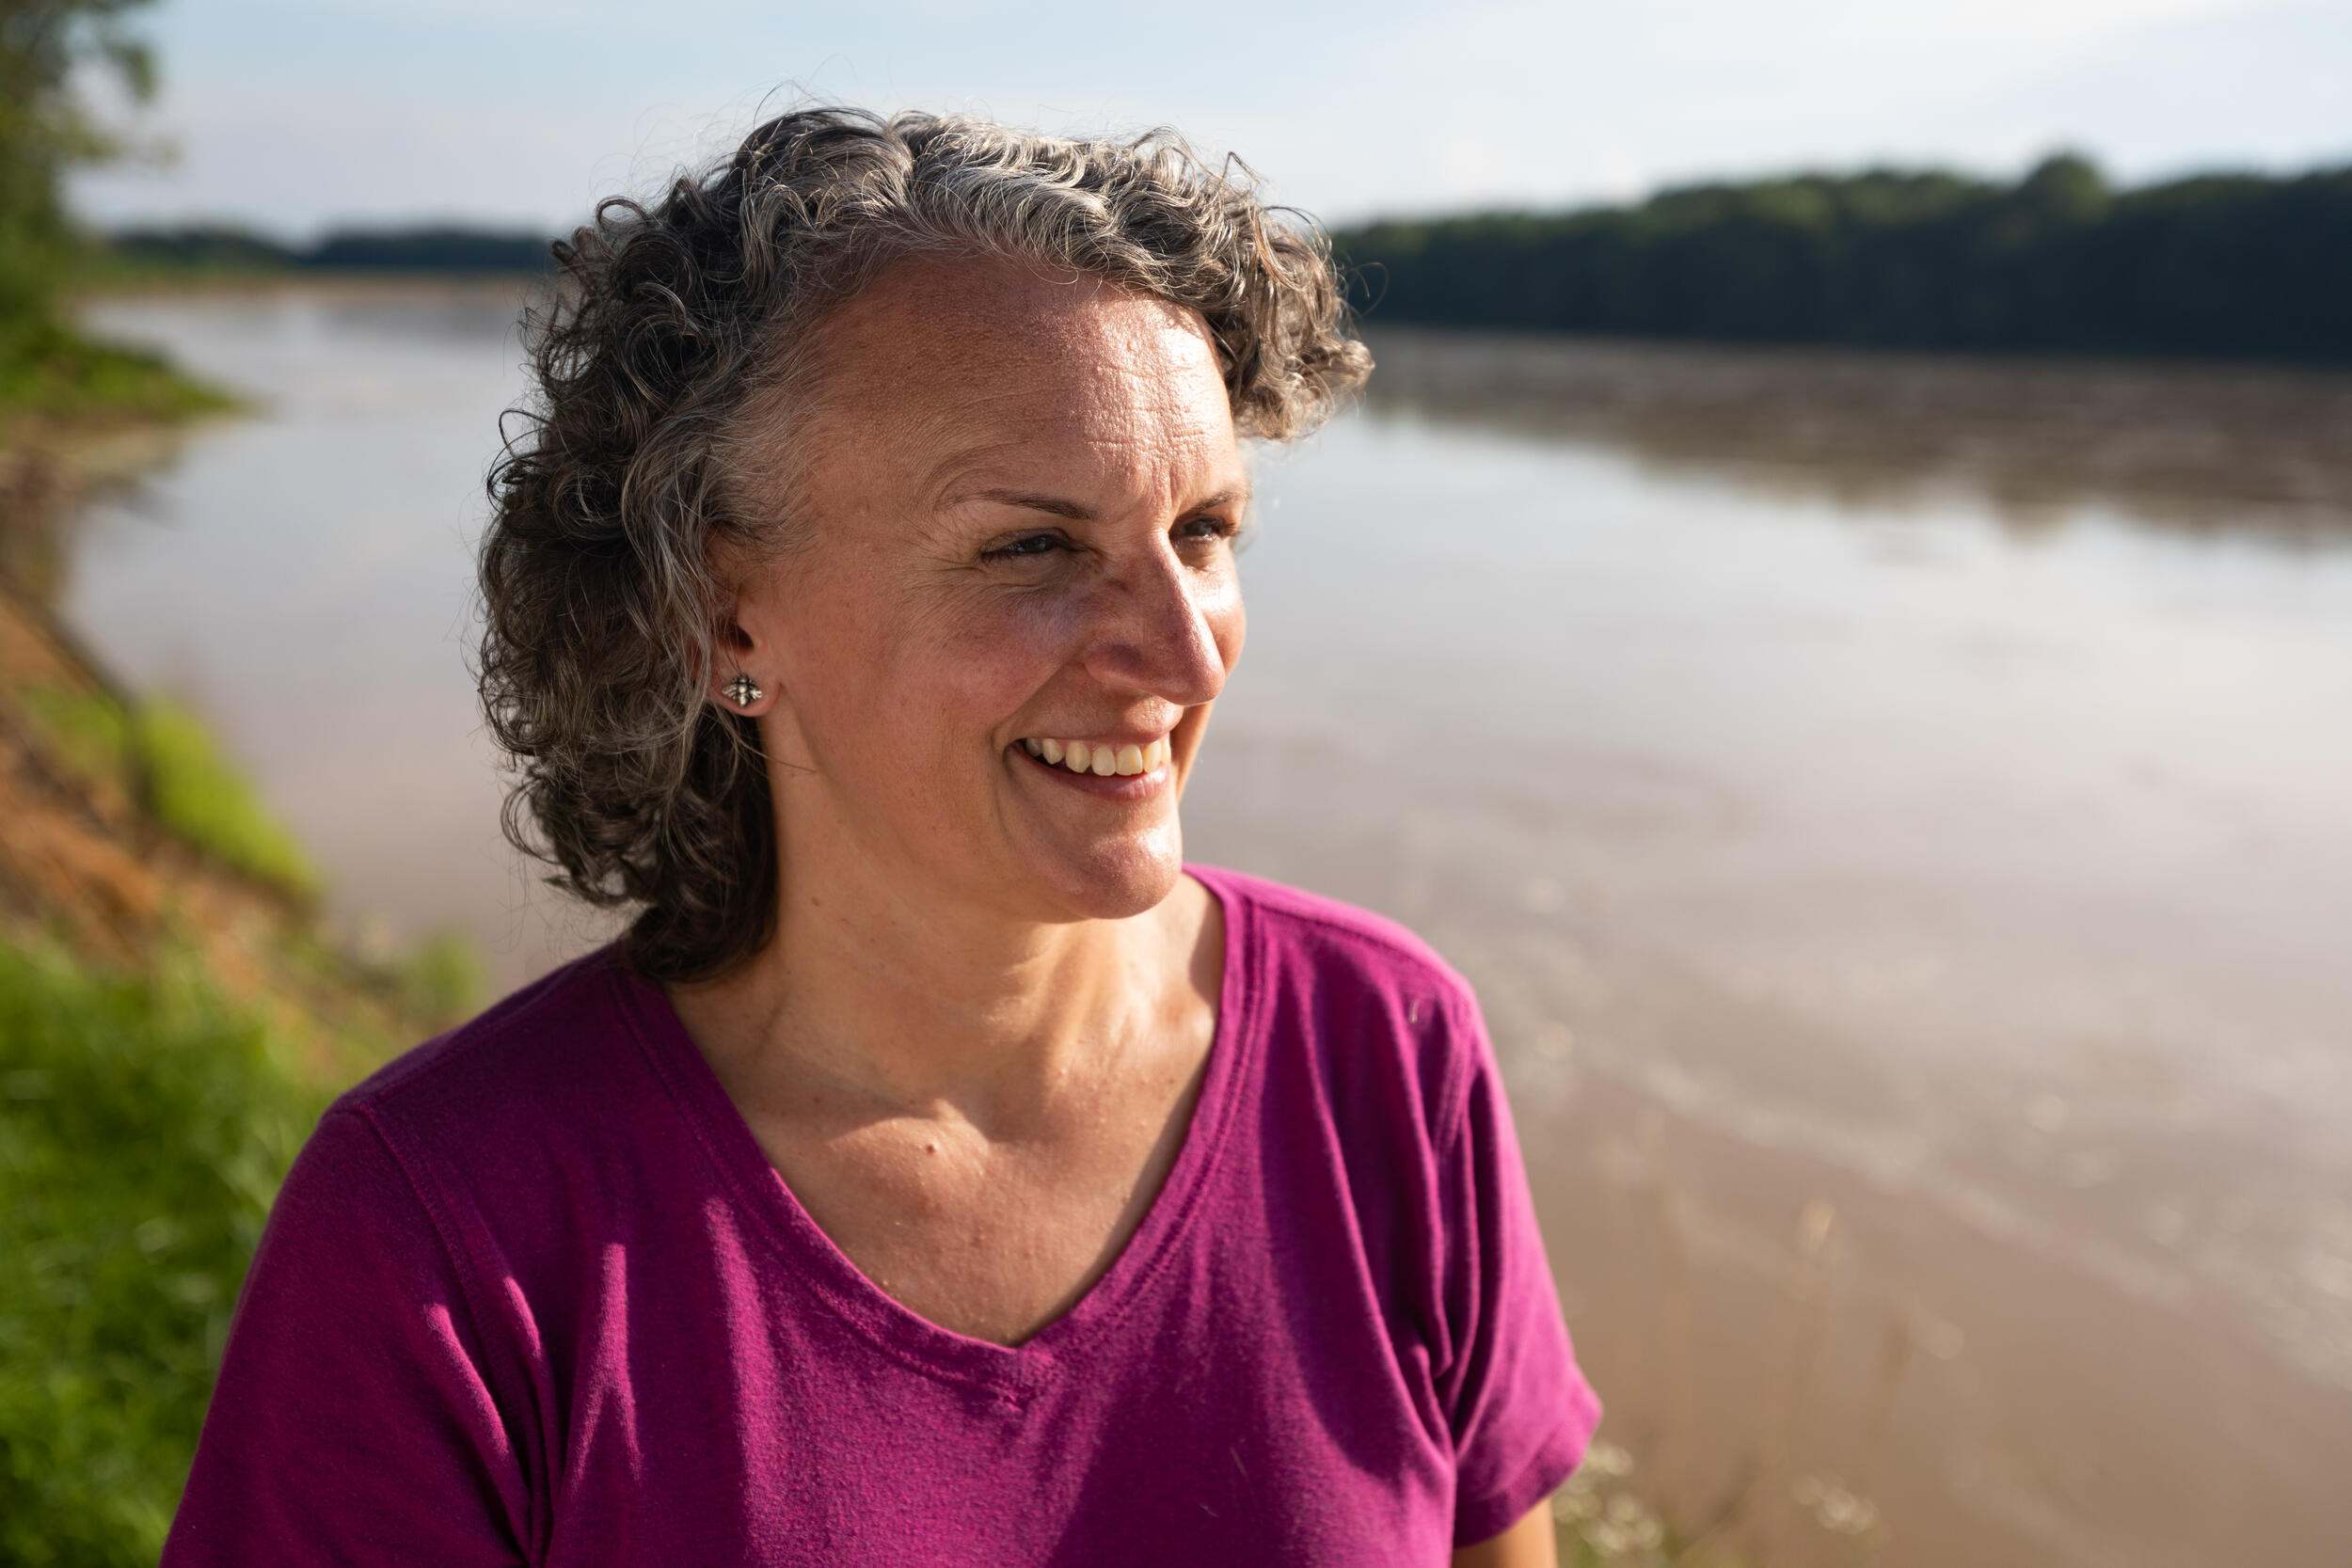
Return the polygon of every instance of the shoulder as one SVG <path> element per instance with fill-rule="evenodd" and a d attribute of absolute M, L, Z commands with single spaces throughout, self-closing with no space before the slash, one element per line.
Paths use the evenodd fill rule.
<path fill-rule="evenodd" d="M 608 943 L 564 964 L 511 992 L 476 1016 L 401 1053 L 343 1092 L 329 1109 L 370 1126 L 411 1176 L 436 1187 L 468 1173 L 524 1174 L 559 1148 L 595 1145 L 654 1088 L 620 974 L 617 943 Z"/>
<path fill-rule="evenodd" d="M 1248 968 L 1248 984 L 1259 1028 L 1310 1046 L 1327 1074 L 1357 1077 L 1367 1071 L 1403 1073 L 1430 1129 L 1444 1124 L 1488 1046 L 1478 999 L 1470 981 L 1424 938 L 1391 916 L 1317 892 L 1226 867 L 1194 864 L 1187 868 L 1240 911 L 1243 927 L 1237 956 Z"/>
<path fill-rule="evenodd" d="M 1422 936 L 1391 916 L 1311 890 L 1230 868 L 1194 863 L 1187 867 L 1216 891 L 1230 892 L 1244 908 L 1253 927 L 1248 939 L 1261 959 L 1311 969 L 1319 974 L 1406 992 L 1419 992 L 1452 1003 L 1470 1000 L 1474 992 L 1466 978 Z"/>

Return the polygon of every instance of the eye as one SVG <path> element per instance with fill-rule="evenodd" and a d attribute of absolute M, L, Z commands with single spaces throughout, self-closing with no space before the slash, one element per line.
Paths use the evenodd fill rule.
<path fill-rule="evenodd" d="M 1014 539 L 1006 545 L 980 551 L 980 559 L 985 561 L 1010 562 L 1040 559 L 1065 546 L 1066 542 L 1058 532 L 1041 532 Z M 1246 531 L 1245 525 L 1235 518 L 1218 515 L 1203 515 L 1179 525 L 1179 531 L 1191 531 L 1187 536 L 1195 540 L 1232 539 Z"/>
<path fill-rule="evenodd" d="M 1200 528 L 1205 525 L 1206 531 L 1195 533 L 1193 537 L 1198 539 L 1232 538 L 1243 531 L 1243 526 L 1238 520 L 1229 516 L 1213 515 L 1197 517 L 1183 526 L 1186 528 Z"/>
<path fill-rule="evenodd" d="M 1007 545 L 982 551 L 981 560 L 1022 560 L 1038 558 L 1060 546 L 1060 535 L 1047 532 L 1025 536 Z M 1041 544 L 1046 548 L 1029 548 Z"/>

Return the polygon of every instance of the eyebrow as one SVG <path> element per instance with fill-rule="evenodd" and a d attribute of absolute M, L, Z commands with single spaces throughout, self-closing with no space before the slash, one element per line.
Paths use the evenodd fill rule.
<path fill-rule="evenodd" d="M 988 501 L 1088 522 L 1098 520 L 1096 512 L 1082 503 L 1049 494 L 997 488 L 966 492 L 950 504 L 960 505 L 973 501 Z M 1218 491 L 1197 501 L 1188 511 L 1212 510 L 1231 504 L 1246 504 L 1252 494 L 1251 487 L 1246 483 Z"/>

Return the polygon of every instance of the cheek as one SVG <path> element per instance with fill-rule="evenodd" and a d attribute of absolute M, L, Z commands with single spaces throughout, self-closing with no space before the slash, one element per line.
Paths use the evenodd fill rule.
<path fill-rule="evenodd" d="M 812 581 L 771 609 L 768 629 L 783 652 L 785 696 L 815 734 L 836 737 L 859 729 L 858 715 L 873 713 L 873 691 L 885 679 L 893 622 L 887 606 L 869 598 L 862 584 L 835 578 Z"/>
<path fill-rule="evenodd" d="M 943 704 L 954 711 L 940 717 L 965 729 L 993 725 L 1030 700 L 1061 663 L 1084 622 L 1083 611 L 1059 595 L 982 592 L 961 595 L 930 608 L 914 628 L 915 642 L 900 650 L 899 680 L 942 694 Z"/>

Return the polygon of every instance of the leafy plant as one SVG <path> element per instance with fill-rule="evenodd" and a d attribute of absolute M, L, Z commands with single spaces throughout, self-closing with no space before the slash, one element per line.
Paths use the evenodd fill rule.
<path fill-rule="evenodd" d="M 87 969 L 56 944 L 0 945 L 0 1560 L 13 1564 L 150 1565 L 156 1561 L 201 1423 L 238 1290 L 282 1174 L 324 1107 L 326 1095 L 292 1073 L 263 1024 L 216 993 L 189 949 L 169 946 L 148 975 Z"/>
<path fill-rule="evenodd" d="M 178 837 L 226 863 L 306 900 L 316 899 L 322 880 L 296 841 L 266 810 L 250 784 L 219 749 L 200 719 L 170 699 L 146 699 L 131 717 L 132 750 L 144 777 L 150 806 L 161 823 Z"/>
<path fill-rule="evenodd" d="M 200 718 L 170 698 L 144 698 L 128 713 L 105 695 L 32 686 L 20 691 L 26 712 L 65 762 L 88 776 L 117 782 L 141 800 L 161 826 L 190 847 L 306 904 L 315 902 L 323 886 L 320 875 L 291 833 L 274 818 L 245 774 L 224 754 Z"/>

